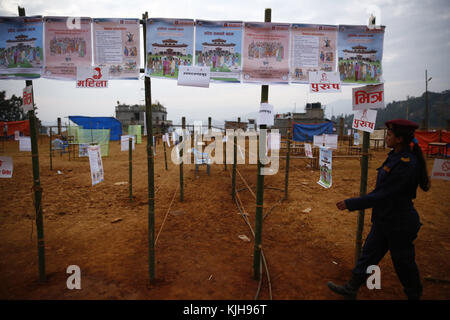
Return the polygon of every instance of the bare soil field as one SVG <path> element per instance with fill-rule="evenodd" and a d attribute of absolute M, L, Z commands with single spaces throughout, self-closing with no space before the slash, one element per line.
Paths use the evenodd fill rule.
<path fill-rule="evenodd" d="M 110 142 L 110 155 L 103 158 L 105 181 L 92 187 L 88 158 L 68 159 L 68 155 L 55 154 L 52 171 L 49 164 L 49 142 L 47 137 L 40 137 L 40 170 L 43 201 L 46 269 L 47 281 L 39 284 L 35 216 L 33 202 L 31 152 L 19 152 L 18 141 L 7 141 L 0 155 L 12 156 L 14 161 L 13 179 L 0 179 L 0 299 L 138 299 L 197 300 L 254 299 L 259 283 L 253 279 L 253 237 L 231 196 L 231 166 L 212 165 L 209 177 L 204 166 L 196 175 L 194 165 L 184 165 L 184 202 L 179 201 L 179 168 L 170 161 L 166 172 L 162 144 L 157 144 L 155 162 L 155 235 L 156 279 L 150 282 L 148 268 L 148 203 L 146 137 L 133 153 L 133 201 L 129 201 L 127 184 L 116 184 L 128 181 L 128 152 L 120 152 L 120 142 Z M 288 199 L 273 207 L 284 195 L 285 162 L 280 159 L 280 171 L 274 176 L 265 176 L 264 213 L 274 207 L 263 221 L 262 245 L 269 269 L 273 300 L 317 300 L 342 299 L 327 288 L 327 281 L 345 283 L 354 264 L 357 212 L 338 211 L 335 202 L 360 194 L 360 159 L 337 159 L 333 161 L 333 186 L 328 190 L 318 185 L 319 171 L 311 169 L 304 159 L 291 159 Z M 419 190 L 415 204 L 423 224 L 416 241 L 416 257 L 424 288 L 423 299 L 450 299 L 450 186 L 448 181 L 434 180 L 428 193 Z M 388 253 L 380 264 L 381 274 L 381 290 L 360 289 L 358 299 L 400 300 L 406 298 Z M 388 150 L 372 151 L 369 165 L 368 192 L 374 187 L 377 167 L 384 161 Z M 253 228 L 256 206 L 252 192 L 244 189 L 238 193 Z M 78 265 L 81 270 L 81 290 L 69 290 L 66 286 L 68 265 Z M 239 171 L 256 194 L 256 165 L 238 165 Z M 264 276 L 259 299 L 269 299 L 268 282 Z M 370 210 L 366 210 L 363 240 L 370 229 Z M 238 175 L 237 190 L 246 187 Z M 428 169 L 432 169 L 433 159 L 428 159 Z M 251 241 L 243 241 L 239 235 L 246 235 Z"/>

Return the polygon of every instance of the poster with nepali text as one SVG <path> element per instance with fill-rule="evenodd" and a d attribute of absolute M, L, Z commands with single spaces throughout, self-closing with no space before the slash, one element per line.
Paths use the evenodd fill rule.
<path fill-rule="evenodd" d="M 378 29 L 370 29 L 366 26 L 339 25 L 338 38 L 338 69 L 341 78 L 341 82 L 346 83 L 359 83 L 374 84 L 383 82 L 382 75 L 382 59 L 383 51 L 384 31 L 385 27 L 383 26 Z"/>
<path fill-rule="evenodd" d="M 230 21 L 216 21 L 196 20 L 196 27 L 195 65 L 199 66 L 205 66 L 210 67 L 211 77 L 211 81 L 228 82 L 240 82 L 242 60 L 241 59 L 242 37 L 242 31 L 243 23 Z"/>
<path fill-rule="evenodd" d="M 295 83 L 309 83 L 309 72 L 317 72 L 319 71 L 332 72 L 336 71 L 336 66 L 337 30 L 337 26 L 329 25 L 305 24 L 293 24 L 291 30 L 291 58 L 290 69 L 291 81 Z"/>
<path fill-rule="evenodd" d="M 332 150 L 327 148 L 321 147 L 320 146 L 319 162 L 320 174 L 320 178 L 318 182 L 320 185 L 326 188 L 330 188 L 332 185 Z"/>
<path fill-rule="evenodd" d="M 0 17 L 0 79 L 32 79 L 40 77 L 44 63 L 43 54 L 43 25 L 41 16 L 31 16 L 29 17 Z"/>
<path fill-rule="evenodd" d="M 90 145 L 92 146 L 88 146 L 88 153 L 90 166 L 92 185 L 93 186 L 103 181 L 104 181 L 104 174 L 101 155 L 100 152 L 100 146 L 98 145 Z"/>
<path fill-rule="evenodd" d="M 140 24 L 139 19 L 105 18 L 94 18 L 93 23 L 94 65 L 105 66 L 109 68 L 109 79 L 138 79 L 140 68 Z"/>
<path fill-rule="evenodd" d="M 151 18 L 147 20 L 146 49 L 146 76 L 174 79 L 178 79 L 178 71 L 180 66 L 188 66 L 192 65 L 193 57 L 194 19 L 175 19 Z"/>
<path fill-rule="evenodd" d="M 77 74 L 77 67 L 90 67 L 92 64 L 91 25 L 91 18 L 61 17 L 44 17 L 45 43 L 45 67 L 43 77 L 57 79 L 72 80 L 76 80 Z"/>
<path fill-rule="evenodd" d="M 266 84 L 275 83 L 288 83 L 289 69 L 289 24 L 261 23 L 245 23 L 244 32 L 243 48 L 242 52 L 243 56 L 243 82 L 254 82 Z"/>

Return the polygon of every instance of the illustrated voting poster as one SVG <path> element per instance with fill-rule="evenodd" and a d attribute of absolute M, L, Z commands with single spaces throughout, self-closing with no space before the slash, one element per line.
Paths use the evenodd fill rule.
<path fill-rule="evenodd" d="M 159 77 L 171 79 L 177 79 L 179 66 L 192 66 L 193 56 L 194 20 L 190 19 L 173 19 L 151 18 L 147 20 L 146 49 L 146 76 Z"/>
<path fill-rule="evenodd" d="M 44 63 L 43 52 L 43 24 L 41 16 L 31 16 L 29 17 L 0 17 L 0 79 L 32 79 L 40 77 Z"/>
<path fill-rule="evenodd" d="M 210 67 L 212 81 L 221 82 L 240 82 L 242 61 L 241 56 L 243 23 L 230 21 L 216 21 L 196 20 L 195 65 Z"/>
<path fill-rule="evenodd" d="M 100 66 L 107 66 L 109 69 L 109 79 L 139 79 L 140 65 L 140 24 L 139 19 L 105 18 L 94 18 L 93 23 L 94 62 L 94 64 Z"/>
<path fill-rule="evenodd" d="M 319 162 L 320 174 L 320 179 L 317 183 L 326 188 L 330 188 L 332 185 L 332 150 L 325 148 L 321 147 L 320 150 Z"/>
<path fill-rule="evenodd" d="M 336 63 L 337 33 L 338 27 L 331 25 L 303 24 L 293 24 L 291 30 L 291 58 L 290 69 L 291 81 L 295 83 L 309 83 L 309 72 L 315 72 L 319 71 L 332 72 L 336 72 Z"/>
<path fill-rule="evenodd" d="M 383 26 L 379 29 L 370 29 L 366 26 L 339 25 L 338 38 L 338 71 L 340 72 L 341 82 L 346 83 L 366 83 L 366 84 L 383 82 L 382 77 L 382 61 L 383 49 L 384 31 L 385 27 Z"/>
<path fill-rule="evenodd" d="M 245 23 L 244 30 L 244 37 L 242 55 L 243 53 L 243 82 L 256 82 L 265 84 L 276 83 L 288 83 L 289 67 L 289 24 L 261 23 Z"/>
<path fill-rule="evenodd" d="M 104 181 L 104 175 L 102 163 L 102 160 L 100 152 L 100 146 L 98 145 L 88 146 L 88 152 L 90 165 L 92 184 L 93 186 L 103 181 Z"/>
<path fill-rule="evenodd" d="M 92 63 L 91 26 L 91 18 L 62 17 L 44 17 L 45 43 L 45 66 L 43 76 L 47 78 L 53 78 L 71 80 L 76 80 L 77 74 L 77 67 L 90 67 Z"/>

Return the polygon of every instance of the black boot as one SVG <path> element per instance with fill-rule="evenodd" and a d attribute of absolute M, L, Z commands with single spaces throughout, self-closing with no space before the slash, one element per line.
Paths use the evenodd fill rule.
<path fill-rule="evenodd" d="M 337 285 L 332 282 L 328 282 L 327 286 L 328 284 L 329 289 L 338 294 L 342 295 L 345 299 L 350 300 L 355 300 L 359 287 L 364 283 L 366 276 L 356 275 L 358 274 L 352 274 L 351 278 L 346 284 L 342 285 Z"/>

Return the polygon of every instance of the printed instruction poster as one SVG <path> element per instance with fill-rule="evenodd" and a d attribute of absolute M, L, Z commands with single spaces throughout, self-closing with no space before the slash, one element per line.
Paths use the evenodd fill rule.
<path fill-rule="evenodd" d="M 44 65 L 43 46 L 43 24 L 41 16 L 31 16 L 29 17 L 0 17 L 0 79 L 32 79 L 40 77 Z"/>
<path fill-rule="evenodd" d="M 318 182 L 320 185 L 326 188 L 330 188 L 332 185 L 332 151 L 333 150 L 322 147 L 320 149 L 319 163 L 320 173 L 320 178 Z"/>
<path fill-rule="evenodd" d="M 194 20 L 190 19 L 175 19 L 151 18 L 147 20 L 146 49 L 146 75 L 153 77 L 157 77 L 173 79 L 178 79 L 178 71 L 180 66 L 188 66 L 192 65 L 193 59 Z"/>
<path fill-rule="evenodd" d="M 47 78 L 51 78 L 71 80 L 76 80 L 77 74 L 77 67 L 90 67 L 92 63 L 91 32 L 91 18 L 62 17 L 44 17 L 45 43 L 45 67 L 43 76 Z"/>
<path fill-rule="evenodd" d="M 99 145 L 92 145 L 88 147 L 88 151 L 90 166 L 92 185 L 93 186 L 103 181 L 104 181 L 104 172 L 103 170 L 101 154 Z"/>
<path fill-rule="evenodd" d="M 94 18 L 93 24 L 94 60 L 94 64 L 100 66 L 107 66 L 109 69 L 109 79 L 139 79 L 140 65 L 140 24 L 139 19 L 107 18 Z"/>
<path fill-rule="evenodd" d="M 346 83 L 359 83 L 374 84 L 383 82 L 382 73 L 382 61 L 383 51 L 384 31 L 385 27 L 383 26 L 379 29 L 370 29 L 366 26 L 344 25 L 340 25 L 338 36 L 338 69 L 341 78 L 341 82 Z"/>
<path fill-rule="evenodd" d="M 290 67 L 291 81 L 295 83 L 309 83 L 309 72 L 315 72 L 319 71 L 332 72 L 336 72 L 336 63 L 337 33 L 338 27 L 331 25 L 303 24 L 293 24 L 291 31 L 291 63 Z"/>
<path fill-rule="evenodd" d="M 244 31 L 243 56 L 243 82 L 256 82 L 265 84 L 276 83 L 288 83 L 289 67 L 289 24 L 261 23 L 245 23 Z"/>
<path fill-rule="evenodd" d="M 223 82 L 240 82 L 242 59 L 241 55 L 242 43 L 242 29 L 243 23 L 239 21 L 216 21 L 196 20 L 195 65 L 203 67 L 203 66 L 210 67 L 212 81 Z"/>

